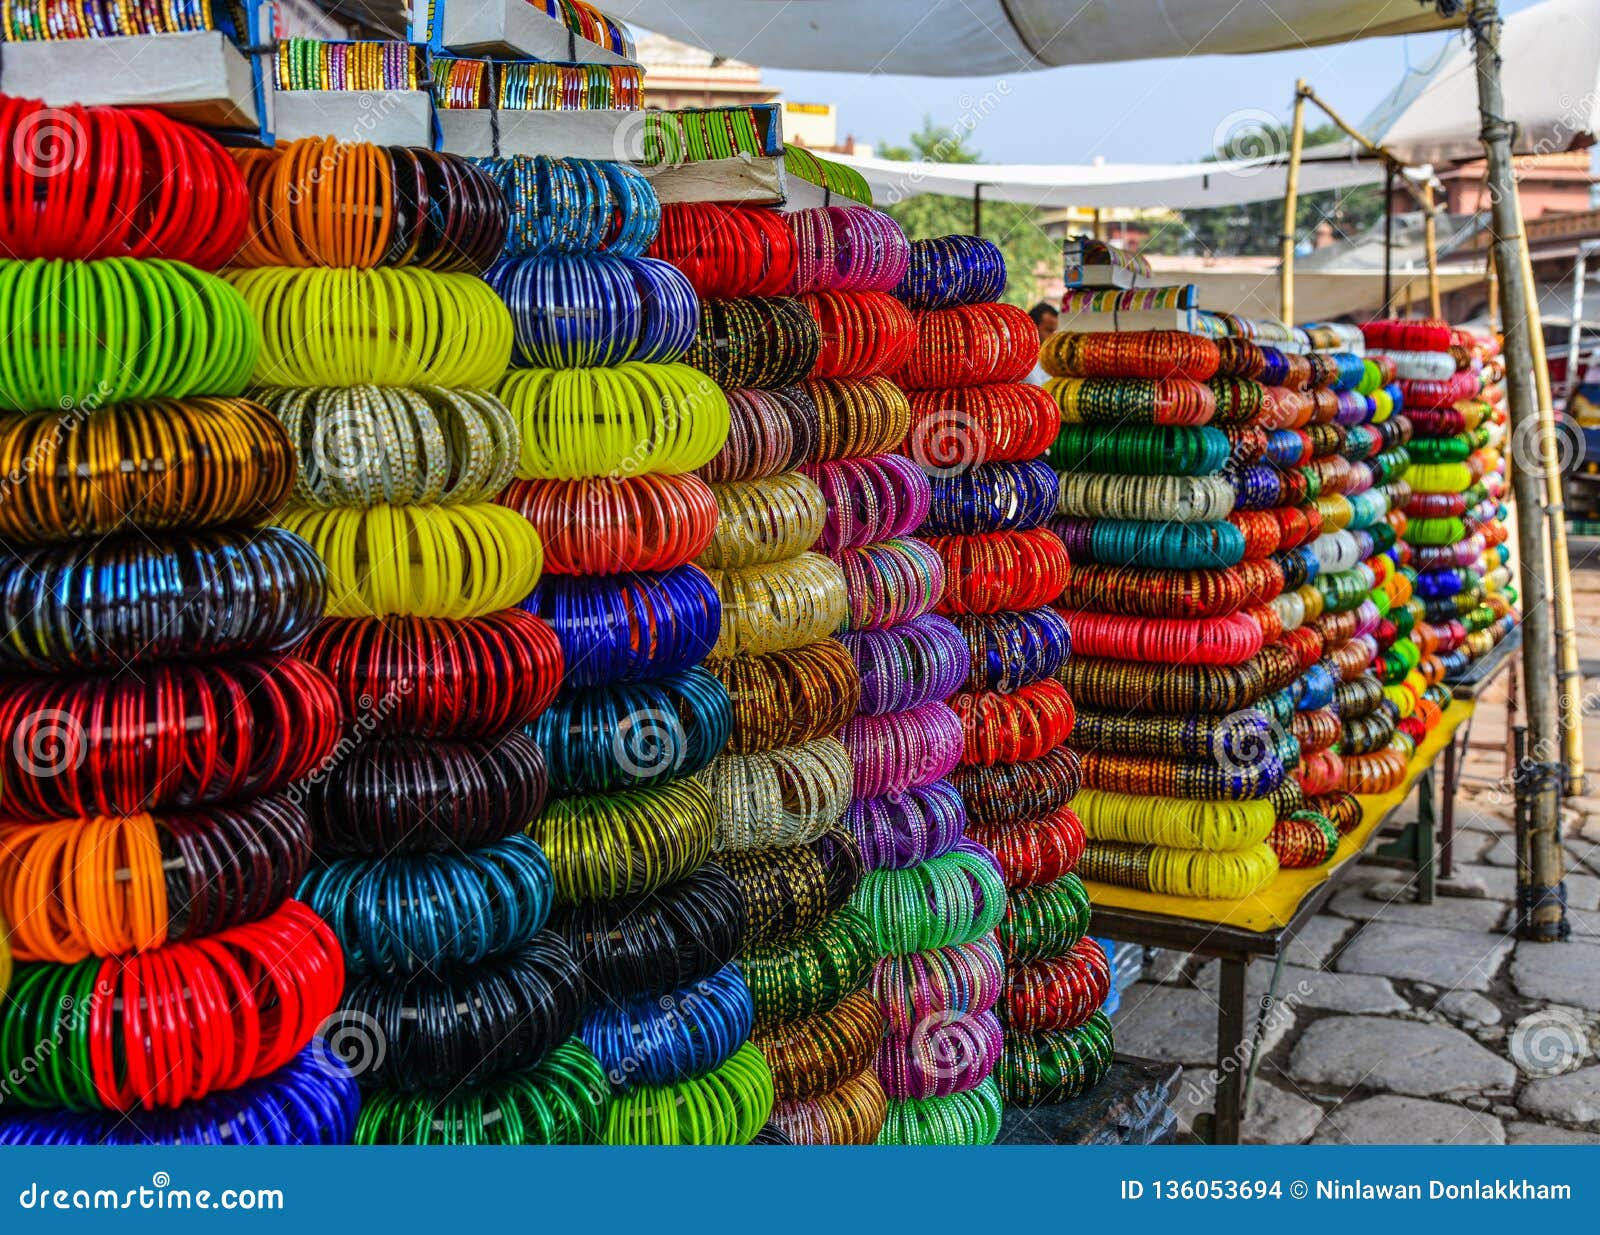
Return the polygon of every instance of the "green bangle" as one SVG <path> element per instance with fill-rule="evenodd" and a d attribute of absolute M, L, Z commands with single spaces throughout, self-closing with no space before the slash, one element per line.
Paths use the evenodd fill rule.
<path fill-rule="evenodd" d="M 1099 1084 L 1111 1065 L 1115 1047 L 1111 1023 L 1102 1011 L 1096 1010 L 1087 1022 L 1073 1029 L 1026 1035 L 1007 1032 L 1003 1052 L 996 1074 L 1006 1105 L 1033 1106 L 1070 1100 Z"/>
<path fill-rule="evenodd" d="M 444 1096 L 381 1090 L 365 1095 L 353 1140 L 358 1145 L 541 1145 L 598 1144 L 610 1098 L 604 1068 L 576 1038 L 561 1046 L 534 1069 L 499 1079 L 481 1089 L 462 1088 Z"/>
<path fill-rule="evenodd" d="M 867 982 L 877 956 L 868 921 L 854 909 L 845 906 L 812 930 L 784 942 L 747 946 L 740 963 L 755 1005 L 755 1028 L 759 1030 L 830 1010 Z"/>
<path fill-rule="evenodd" d="M 851 902 L 868 920 L 877 949 L 881 954 L 901 955 L 971 942 L 995 930 L 1007 912 L 1006 886 L 991 854 L 975 845 L 964 843 L 951 852 L 906 869 L 880 869 L 865 874 Z"/>
<path fill-rule="evenodd" d="M 1048 884 L 1014 889 L 998 932 L 1008 967 L 1058 956 L 1070 950 L 1086 933 L 1090 922 L 1090 899 L 1082 882 L 1076 875 L 1068 874 Z"/>
<path fill-rule="evenodd" d="M 7 1098 L 24 1107 L 87 1111 L 104 1109 L 94 1082 L 89 1055 L 88 1018 L 94 1003 L 96 979 L 104 963 L 99 957 L 69 965 L 25 965 L 18 969 L 7 999 L 0 1006 L 0 1068 L 10 1072 Z M 37 1065 L 31 1072 L 18 1065 L 31 1058 Z"/>
<path fill-rule="evenodd" d="M 998 1137 L 1001 1123 L 1002 1101 L 998 1083 L 992 1075 L 973 1089 L 945 1097 L 889 1102 L 887 1115 L 877 1140 L 877 1145 L 902 1146 L 953 1145 L 973 1146 L 992 1145 Z"/>
<path fill-rule="evenodd" d="M 715 810 L 709 793 L 698 779 L 687 777 L 656 787 L 579 795 L 550 802 L 527 830 L 549 858 L 558 903 L 605 900 L 648 893 L 697 869 L 711 856 L 715 835 Z"/>
<path fill-rule="evenodd" d="M 765 1058 L 754 1044 L 747 1042 L 722 1065 L 705 1075 L 664 1086 L 638 1086 L 616 1097 L 609 1108 L 604 1140 L 607 1145 L 742 1145 L 751 1142 L 770 1116 L 774 1100 L 773 1078 Z"/>

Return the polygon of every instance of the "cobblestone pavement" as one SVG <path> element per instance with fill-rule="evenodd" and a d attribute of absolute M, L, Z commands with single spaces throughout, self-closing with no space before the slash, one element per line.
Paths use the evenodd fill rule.
<path fill-rule="evenodd" d="M 1378 865 L 1361 865 L 1288 950 L 1265 1028 L 1243 1136 L 1251 1143 L 1600 1144 L 1600 722 L 1585 727 L 1591 794 L 1565 803 L 1563 827 L 1572 940 L 1561 945 L 1517 941 L 1512 931 L 1515 876 L 1511 795 L 1506 773 L 1508 676 L 1503 674 L 1477 709 L 1457 807 L 1456 871 L 1432 906 L 1417 905 L 1402 874 Z M 1126 991 L 1114 1021 L 1119 1051 L 1185 1064 L 1177 1100 L 1179 1119 L 1189 1129 L 1214 1106 L 1217 964 L 1161 951 L 1141 982 Z M 1574 541 L 1574 583 L 1586 715 L 1600 714 L 1600 541 Z M 1259 1002 L 1267 995 L 1274 967 L 1258 960 L 1248 968 L 1249 991 Z"/>

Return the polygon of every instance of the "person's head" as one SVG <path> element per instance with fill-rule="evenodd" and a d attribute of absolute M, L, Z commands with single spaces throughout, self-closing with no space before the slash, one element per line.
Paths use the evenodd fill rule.
<path fill-rule="evenodd" d="M 1055 307 L 1046 302 L 1040 301 L 1028 312 L 1035 325 L 1041 342 L 1056 332 L 1058 324 L 1058 313 Z"/>

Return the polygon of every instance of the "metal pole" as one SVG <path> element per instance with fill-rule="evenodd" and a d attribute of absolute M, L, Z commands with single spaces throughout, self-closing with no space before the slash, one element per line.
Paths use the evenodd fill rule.
<path fill-rule="evenodd" d="M 1549 581 L 1546 572 L 1546 522 L 1541 516 L 1542 492 L 1538 452 L 1527 452 L 1534 457 L 1516 460 L 1511 474 L 1518 511 L 1518 543 L 1523 596 L 1523 661 L 1531 753 L 1518 772 L 1517 797 L 1527 808 L 1526 822 L 1518 827 L 1518 933 L 1520 937 L 1556 940 L 1570 931 L 1565 918 L 1562 851 L 1559 836 L 1559 743 L 1555 702 Z M 1512 125 L 1506 119 L 1500 75 L 1500 20 L 1494 0 L 1475 0 L 1468 19 L 1474 42 L 1482 138 L 1491 193 L 1492 228 L 1503 323 L 1509 417 L 1513 443 L 1539 429 L 1525 282 L 1520 278 L 1517 210 L 1511 152 Z"/>
<path fill-rule="evenodd" d="M 982 213 L 981 184 L 975 184 L 973 191 L 972 216 L 973 236 L 982 237 Z"/>
<path fill-rule="evenodd" d="M 1442 300 L 1438 269 L 1437 236 L 1434 191 L 1431 177 L 1423 182 L 1421 190 L 1424 213 L 1424 236 L 1428 275 L 1428 289 L 1430 316 L 1435 319 L 1442 319 Z"/>
<path fill-rule="evenodd" d="M 1304 134 L 1304 120 L 1307 86 L 1303 78 L 1296 83 L 1290 139 L 1289 162 L 1287 167 L 1282 230 L 1280 236 L 1280 319 L 1290 325 L 1294 325 L 1294 253 L 1297 225 L 1298 190 Z"/>
<path fill-rule="evenodd" d="M 1581 706 L 1581 676 L 1576 641 L 1576 621 L 1567 544 L 1562 468 L 1559 453 L 1552 391 L 1539 302 L 1519 192 L 1513 179 L 1512 197 L 1515 207 L 1524 292 L 1528 305 L 1530 347 L 1538 404 L 1538 447 L 1544 473 L 1545 495 L 1544 514 L 1549 530 L 1551 580 L 1555 602 L 1555 642 L 1557 657 L 1557 700 L 1568 793 L 1581 795 L 1586 787 Z"/>
<path fill-rule="evenodd" d="M 1386 166 L 1385 187 L 1384 243 L 1383 293 L 1383 316 L 1389 316 L 1393 300 L 1392 281 L 1393 276 L 1394 216 L 1393 200 L 1395 181 L 1395 169 L 1392 163 Z"/>
<path fill-rule="evenodd" d="M 1578 362 L 1581 351 L 1582 319 L 1584 309 L 1587 260 L 1590 250 L 1590 243 L 1580 244 L 1574 262 L 1572 291 L 1570 301 L 1571 318 L 1568 335 L 1568 354 L 1564 398 L 1564 405 L 1570 416 L 1573 400 L 1582 381 Z"/>

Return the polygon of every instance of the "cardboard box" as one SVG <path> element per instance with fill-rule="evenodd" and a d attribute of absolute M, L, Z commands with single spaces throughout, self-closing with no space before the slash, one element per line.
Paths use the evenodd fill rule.
<path fill-rule="evenodd" d="M 1063 276 L 1065 287 L 1070 288 L 1128 290 L 1138 285 L 1138 276 L 1135 271 L 1120 266 L 1104 265 L 1078 266 L 1070 264 L 1064 267 Z"/>
<path fill-rule="evenodd" d="M 1057 331 L 1074 333 L 1119 332 L 1174 331 L 1197 333 L 1198 311 L 1191 309 L 1158 310 L 1097 311 L 1082 310 L 1061 314 L 1058 319 Z"/>
<path fill-rule="evenodd" d="M 643 157 L 644 111 L 607 109 L 544 111 L 469 109 L 438 109 L 437 114 L 442 150 L 467 157 L 527 155 L 633 162 Z"/>
<path fill-rule="evenodd" d="M 453 53 L 468 56 L 633 66 L 634 62 L 571 32 L 565 25 L 524 0 L 434 0 L 432 39 L 427 28 L 427 0 L 415 0 L 412 18 L 413 41 L 424 42 Z"/>
<path fill-rule="evenodd" d="M 427 91 L 276 91 L 275 102 L 277 141 L 284 142 L 311 136 L 330 136 L 345 141 L 428 148 L 433 148 L 432 99 Z"/>
<path fill-rule="evenodd" d="M 254 73 L 249 59 L 220 31 L 7 43 L 0 58 L 0 93 L 42 100 L 53 107 L 74 103 L 89 105 L 149 106 L 183 121 L 209 127 L 243 129 L 271 128 L 271 116 L 263 117 L 257 103 Z"/>
<path fill-rule="evenodd" d="M 741 155 L 730 158 L 639 168 L 651 181 L 662 203 L 709 202 L 778 205 L 785 203 L 788 184 L 781 157 Z"/>

